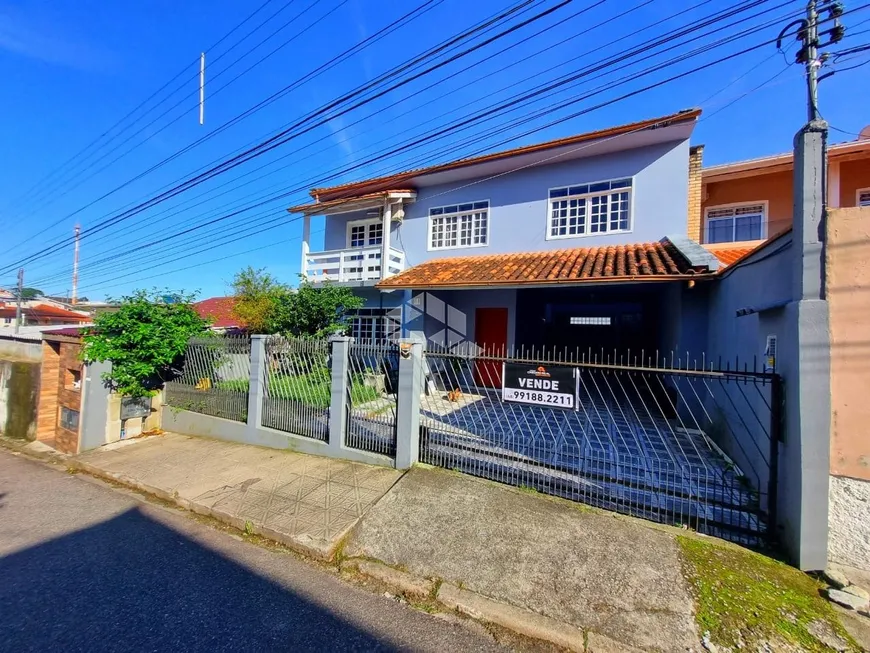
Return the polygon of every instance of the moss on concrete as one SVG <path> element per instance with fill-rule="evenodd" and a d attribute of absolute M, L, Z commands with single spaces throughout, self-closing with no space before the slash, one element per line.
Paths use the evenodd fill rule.
<path fill-rule="evenodd" d="M 700 634 L 709 633 L 710 641 L 720 646 L 753 650 L 766 643 L 778 650 L 831 651 L 822 640 L 840 640 L 850 650 L 860 650 L 841 625 L 832 607 L 818 592 L 823 586 L 809 576 L 792 567 L 762 555 L 738 547 L 705 540 L 698 537 L 680 536 L 678 540 L 682 552 L 684 572 L 690 584 L 696 605 L 696 619 Z M 821 638 L 812 633 L 826 633 Z"/>
<path fill-rule="evenodd" d="M 8 387 L 7 408 L 7 419 L 6 424 L 0 424 L 0 429 L 6 436 L 21 439 L 32 439 L 35 434 L 35 430 L 39 373 L 40 368 L 39 364 L 27 362 L 17 362 L 11 363 L 3 362 L 10 367 Z"/>

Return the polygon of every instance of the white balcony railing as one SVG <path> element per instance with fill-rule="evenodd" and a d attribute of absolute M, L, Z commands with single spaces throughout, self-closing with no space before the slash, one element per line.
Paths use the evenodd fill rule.
<path fill-rule="evenodd" d="M 307 279 L 312 282 L 330 281 L 334 282 L 373 281 L 395 275 L 404 270 L 405 257 L 403 252 L 390 248 L 385 273 L 382 277 L 382 249 L 379 245 L 374 247 L 353 248 L 312 253 L 308 253 L 305 258 L 304 268 Z"/>

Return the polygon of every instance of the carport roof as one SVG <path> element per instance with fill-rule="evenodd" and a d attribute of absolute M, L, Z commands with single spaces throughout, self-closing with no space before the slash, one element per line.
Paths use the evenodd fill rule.
<path fill-rule="evenodd" d="M 377 287 L 386 290 L 396 289 L 514 287 L 563 284 L 570 285 L 593 282 L 629 282 L 697 279 L 716 276 L 705 266 L 694 265 L 668 238 L 658 242 L 624 245 L 568 249 L 540 252 L 527 252 L 432 259 L 380 282 Z"/>

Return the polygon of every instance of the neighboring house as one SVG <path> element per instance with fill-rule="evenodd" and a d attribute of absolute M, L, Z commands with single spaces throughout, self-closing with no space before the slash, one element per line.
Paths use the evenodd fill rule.
<path fill-rule="evenodd" d="M 91 320 L 91 316 L 83 312 L 69 310 L 43 303 L 27 302 L 21 309 L 21 325 L 81 325 L 88 324 Z M 16 319 L 16 307 L 14 303 L 4 303 L 0 310 L 0 329 L 7 328 L 14 328 Z"/>
<path fill-rule="evenodd" d="M 238 329 L 243 327 L 234 311 L 236 301 L 235 297 L 229 296 L 227 297 L 215 297 L 202 300 L 193 304 L 194 309 L 201 318 L 210 320 L 212 329 Z"/>
<path fill-rule="evenodd" d="M 688 236 L 705 244 L 744 242 L 757 244 L 792 227 L 793 202 L 793 158 L 791 153 L 702 168 L 701 194 L 702 220 L 694 225 L 690 220 Z M 828 148 L 827 204 L 828 208 L 844 208 L 870 205 L 870 130 L 864 130 L 865 136 L 856 141 L 837 144 Z"/>
<path fill-rule="evenodd" d="M 658 118 L 501 152 L 311 192 L 316 202 L 288 209 L 304 215 L 302 272 L 311 282 L 332 281 L 353 286 L 367 304 L 353 322 L 353 335 L 366 339 L 418 334 L 434 345 L 449 346 L 471 340 L 491 351 L 523 346 L 587 348 L 601 351 L 703 349 L 695 328 L 681 328 L 682 302 L 694 303 L 699 294 L 690 290 L 691 282 L 712 278 L 719 265 L 717 259 L 684 237 L 667 240 L 665 236 L 684 233 L 688 213 L 690 137 L 701 111 L 689 110 Z M 325 216 L 325 251 L 312 252 L 309 237 L 311 216 Z"/>

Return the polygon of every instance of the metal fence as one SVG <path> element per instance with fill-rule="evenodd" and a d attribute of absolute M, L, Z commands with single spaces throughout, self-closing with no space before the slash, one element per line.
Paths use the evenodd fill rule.
<path fill-rule="evenodd" d="M 353 341 L 349 348 L 348 383 L 348 413 L 345 446 L 394 457 L 396 449 L 396 426 L 398 371 L 398 344 L 382 341 Z"/>
<path fill-rule="evenodd" d="M 764 543 L 776 502 L 776 456 L 781 397 L 779 377 L 770 373 L 705 366 L 690 370 L 650 360 L 626 362 L 575 356 L 522 352 L 513 356 L 484 354 L 472 344 L 457 349 L 424 351 L 426 375 L 421 402 L 420 461 L 661 522 L 682 525 L 713 535 L 752 545 Z M 510 392 L 515 401 L 504 401 L 501 388 L 504 374 L 531 379 L 560 379 L 576 399 L 553 397 L 534 382 L 520 382 L 532 389 Z"/>
<path fill-rule="evenodd" d="M 182 374 L 176 379 L 165 384 L 165 400 L 168 406 L 242 422 L 247 420 L 251 341 L 246 335 L 216 335 L 209 337 L 191 339 L 186 349 Z"/>
<path fill-rule="evenodd" d="M 325 340 L 288 338 L 273 336 L 265 343 L 267 376 L 265 386 L 262 421 L 263 426 L 323 441 L 328 439 L 329 408 L 331 399 L 330 344 Z"/>

